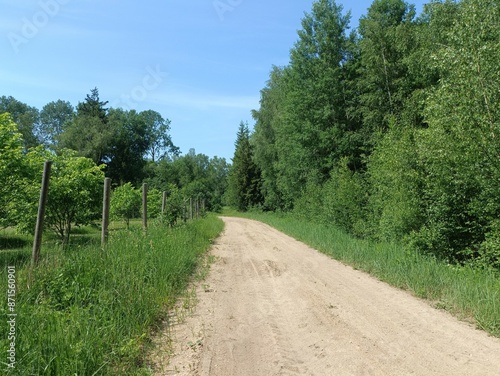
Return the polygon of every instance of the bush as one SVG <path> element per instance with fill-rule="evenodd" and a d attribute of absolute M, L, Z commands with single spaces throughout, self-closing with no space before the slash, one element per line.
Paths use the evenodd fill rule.
<path fill-rule="evenodd" d="M 384 241 L 399 241 L 413 231 L 419 230 L 422 224 L 421 200 L 420 196 L 421 176 L 418 163 L 413 130 L 408 128 L 401 128 L 392 123 L 391 128 L 378 144 L 370 157 L 368 165 L 368 177 L 370 196 L 368 203 L 368 226 L 372 237 Z"/>
<path fill-rule="evenodd" d="M 331 223 L 344 230 L 356 236 L 360 236 L 365 232 L 364 215 L 364 207 L 366 203 L 367 196 L 364 182 L 361 175 L 350 170 L 347 165 L 348 161 L 344 158 L 333 172 L 330 178 L 323 188 L 324 200 L 323 206 L 324 222 Z"/>
<path fill-rule="evenodd" d="M 147 198 L 148 204 L 148 218 L 159 218 L 161 214 L 163 196 L 163 192 L 156 188 L 153 188 L 148 190 L 148 200 Z"/>
<path fill-rule="evenodd" d="M 324 199 L 323 190 L 321 186 L 315 182 L 309 182 L 306 187 L 304 191 L 299 198 L 295 200 L 294 207 L 294 214 L 298 217 L 304 219 L 308 221 L 319 223 L 324 219 L 323 213 L 323 205 Z"/>
<path fill-rule="evenodd" d="M 141 195 L 140 191 L 134 188 L 130 182 L 116 188 L 111 195 L 110 206 L 110 215 L 112 219 L 125 221 L 127 228 L 129 228 L 130 219 L 139 217 L 142 203 Z"/>
<path fill-rule="evenodd" d="M 486 235 L 486 239 L 481 245 L 478 252 L 478 256 L 476 262 L 482 267 L 495 269 L 500 270 L 500 220 L 497 220 L 492 223 L 491 230 Z"/>
<path fill-rule="evenodd" d="M 21 232 L 32 233 L 34 229 L 37 216 L 40 186 L 44 163 L 47 159 L 53 161 L 49 186 L 46 211 L 45 224 L 50 229 L 66 244 L 69 240 L 72 226 L 87 225 L 100 218 L 102 199 L 102 189 L 104 178 L 103 165 L 98 166 L 90 159 L 76 156 L 76 152 L 68 149 L 62 149 L 57 155 L 42 148 L 38 147 L 31 150 L 22 160 L 21 176 L 17 179 L 15 192 L 7 208 L 9 214 Z"/>
<path fill-rule="evenodd" d="M 165 210 L 162 219 L 166 221 L 170 227 L 173 227 L 179 218 L 182 218 L 184 213 L 184 200 L 183 196 L 177 187 L 173 185 L 169 185 L 167 193 L 167 198 Z"/>

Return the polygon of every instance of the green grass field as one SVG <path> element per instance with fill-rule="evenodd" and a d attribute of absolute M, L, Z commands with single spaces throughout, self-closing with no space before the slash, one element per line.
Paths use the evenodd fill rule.
<path fill-rule="evenodd" d="M 31 244 L 30 240 L 4 231 L 0 236 L 0 256 L 2 286 L 6 286 L 8 266 L 16 266 L 16 364 L 14 369 L 5 366 L 9 344 L 6 336 L 0 335 L 0 352 L 5 359 L 0 359 L 1 374 L 18 375 L 148 375 L 143 363 L 151 332 L 185 289 L 202 256 L 223 228 L 223 222 L 213 215 L 172 229 L 160 224 L 152 224 L 145 235 L 139 223 L 134 223 L 129 231 L 119 224 L 113 224 L 108 245 L 105 250 L 101 250 L 98 230 L 94 228 L 82 228 L 72 235 L 70 247 L 63 248 L 49 235 L 43 246 L 40 266 L 30 272 Z M 8 312 L 6 293 L 0 303 L 1 315 L 4 319 Z M 8 333 L 7 319 L 0 321 L 0 333 Z"/>
<path fill-rule="evenodd" d="M 406 290 L 418 297 L 429 300 L 436 308 L 445 309 L 460 319 L 471 322 L 481 329 L 494 336 L 500 337 L 500 276 L 494 271 L 474 269 L 470 267 L 462 267 L 448 264 L 427 256 L 405 251 L 403 247 L 395 244 L 378 243 L 357 239 L 330 226 L 311 223 L 297 219 L 292 216 L 258 212 L 240 213 L 226 209 L 223 215 L 246 217 L 264 222 L 281 231 L 342 262 L 372 275 L 379 279 L 399 288 Z"/>

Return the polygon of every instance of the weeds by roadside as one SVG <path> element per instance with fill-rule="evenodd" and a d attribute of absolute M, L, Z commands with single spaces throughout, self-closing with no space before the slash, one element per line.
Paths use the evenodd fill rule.
<path fill-rule="evenodd" d="M 169 360 L 175 353 L 175 326 L 185 323 L 186 319 L 192 315 L 198 302 L 197 289 L 200 284 L 205 292 L 209 291 L 209 286 L 203 283 L 208 275 L 212 264 L 217 260 L 213 255 L 206 253 L 201 257 L 197 268 L 190 281 L 189 285 L 179 297 L 175 305 L 168 310 L 166 317 L 156 331 L 147 355 L 146 368 L 152 372 L 169 373 Z M 193 351 L 202 346 L 203 340 L 205 336 L 205 329 L 203 326 L 198 333 L 193 327 L 190 334 L 192 339 L 185 344 Z"/>
<path fill-rule="evenodd" d="M 203 254 L 222 230 L 224 224 L 214 216 L 204 218 L 173 229 L 160 225 L 151 227 L 146 235 L 139 229 L 112 232 L 108 246 L 104 252 L 94 244 L 85 244 L 62 252 L 46 250 L 50 257 L 46 257 L 40 267 L 32 272 L 32 283 L 29 284 L 28 261 L 23 262 L 18 269 L 17 316 L 18 329 L 16 347 L 17 364 L 15 369 L 5 370 L 7 375 L 138 375 L 147 373 L 142 367 L 145 349 L 149 341 L 151 329 L 165 315 L 165 307 L 172 307 L 177 298 L 183 293 Z M 6 353 L 8 344 L 2 335 L 0 342 L 0 353 Z M 6 312 L 6 301 L 2 299 L 0 311 L 2 318 Z M 0 327 L 2 333 L 7 332 L 6 323 L 2 320 Z"/>

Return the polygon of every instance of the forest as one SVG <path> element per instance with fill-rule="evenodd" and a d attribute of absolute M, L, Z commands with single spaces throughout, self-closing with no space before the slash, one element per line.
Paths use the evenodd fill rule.
<path fill-rule="evenodd" d="M 349 31 L 350 14 L 332 0 L 317 0 L 303 19 L 296 43 L 291 47 L 289 64 L 281 67 L 273 66 L 267 84 L 261 91 L 260 108 L 254 111 L 255 127 L 252 133 L 247 124 L 240 124 L 233 165 L 229 174 L 228 202 L 242 211 L 254 208 L 266 211 L 289 212 L 306 220 L 331 225 L 358 237 L 403 244 L 409 252 L 421 252 L 448 262 L 500 269 L 500 5 L 498 0 L 433 1 L 425 5 L 421 14 L 416 14 L 415 6 L 401 0 L 375 0 L 361 19 L 357 30 Z"/>
<path fill-rule="evenodd" d="M 240 123 L 232 166 L 225 159 L 198 154 L 193 150 L 181 157 L 169 134 L 170 121 L 154 110 L 140 112 L 107 107 L 96 87 L 75 108 L 67 101 L 50 102 L 40 110 L 7 96 L 0 97 L 0 180 L 0 226 L 31 231 L 36 211 L 37 193 L 43 160 L 55 159 L 59 165 L 55 173 L 60 194 L 54 196 L 49 215 L 57 222 L 62 201 L 72 200 L 75 213 L 67 222 L 86 224 L 99 214 L 98 183 L 105 176 L 112 178 L 115 187 L 138 189 L 143 182 L 149 183 L 155 194 L 165 190 L 179 202 L 171 210 L 179 212 L 180 200 L 194 196 L 206 198 L 208 210 L 217 210 L 228 204 L 242 211 L 251 209 L 291 213 L 305 220 L 331 225 L 360 238 L 401 243 L 409 250 L 431 255 L 451 263 L 467 264 L 496 269 L 500 268 L 500 72 L 500 13 L 498 0 L 430 1 L 417 16 L 415 6 L 402 0 L 374 0 L 355 30 L 350 30 L 351 15 L 333 0 L 317 0 L 304 16 L 297 40 L 291 48 L 288 66 L 272 66 L 267 84 L 260 92 L 260 108 L 251 112 L 256 124 L 251 130 L 246 123 Z M 69 193 L 82 186 L 88 187 L 86 196 L 75 206 Z"/>

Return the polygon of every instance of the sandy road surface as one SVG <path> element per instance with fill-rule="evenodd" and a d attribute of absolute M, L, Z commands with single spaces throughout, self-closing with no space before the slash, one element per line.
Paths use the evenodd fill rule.
<path fill-rule="evenodd" d="M 500 375 L 500 340 L 491 337 L 409 295 L 339 263 L 295 240 L 261 223 L 244 219 L 223 218 L 226 224 L 225 232 L 217 241 L 212 251 L 217 258 L 207 279 L 197 287 L 198 302 L 193 314 L 171 331 L 174 339 L 171 359 L 161 349 L 156 359 L 157 375 L 267 376 L 272 375 L 461 375 L 473 376 Z"/>

